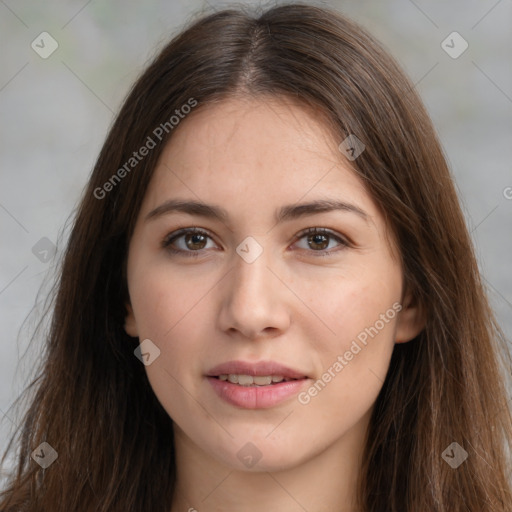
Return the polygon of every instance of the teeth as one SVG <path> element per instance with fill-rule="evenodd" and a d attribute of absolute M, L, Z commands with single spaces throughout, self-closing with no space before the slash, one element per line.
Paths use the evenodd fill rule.
<path fill-rule="evenodd" d="M 295 379 L 285 378 L 282 376 L 252 376 L 248 375 L 226 374 L 222 374 L 217 377 L 223 381 L 228 381 L 232 383 L 237 384 L 244 386 L 265 386 L 284 381 L 289 381 Z"/>
<path fill-rule="evenodd" d="M 252 376 L 244 375 L 238 375 L 237 381 L 239 385 L 246 386 L 248 386 L 254 384 L 254 381 Z"/>
<path fill-rule="evenodd" d="M 272 377 L 270 376 L 253 376 L 252 379 L 254 383 L 254 384 L 261 385 L 270 385 L 272 382 Z"/>

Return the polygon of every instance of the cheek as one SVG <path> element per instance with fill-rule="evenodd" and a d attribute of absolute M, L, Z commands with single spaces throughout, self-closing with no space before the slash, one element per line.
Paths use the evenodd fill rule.
<path fill-rule="evenodd" d="M 130 282 L 130 296 L 140 336 L 153 337 L 163 343 L 170 337 L 175 338 L 175 333 L 178 327 L 184 320 L 197 315 L 198 308 L 215 284 L 214 276 L 206 274 L 200 275 L 190 269 L 178 269 L 171 267 L 168 261 L 141 264 L 133 269 Z"/>
<path fill-rule="evenodd" d="M 171 270 L 167 264 L 144 264 L 133 268 L 130 277 L 130 296 L 139 334 L 139 340 L 149 339 L 158 347 L 160 353 L 153 363 L 145 367 L 151 385 L 157 397 L 169 414 L 173 416 L 182 406 L 187 394 L 183 390 L 191 391 L 194 379 L 201 374 L 200 366 L 201 359 L 198 355 L 203 353 L 205 336 L 198 336 L 198 330 L 204 331 L 211 315 L 208 315 L 209 308 L 208 295 L 216 281 L 206 275 L 202 278 Z"/>
<path fill-rule="evenodd" d="M 385 281 L 379 277 L 380 273 L 367 271 L 355 272 L 331 281 L 320 296 L 317 292 L 312 310 L 318 313 L 318 321 L 311 322 L 310 316 L 301 324 L 309 339 L 314 340 L 314 347 L 318 355 L 319 369 L 322 373 L 318 383 L 308 394 L 312 399 L 322 395 L 318 400 L 327 406 L 331 399 L 358 407 L 365 396 L 371 401 L 376 397 L 385 378 L 394 346 L 397 312 L 401 307 L 399 303 L 401 287 L 400 274 L 394 268 L 388 268 Z M 308 397 L 304 396 L 304 402 L 308 401 Z"/>
<path fill-rule="evenodd" d="M 396 320 L 396 303 L 400 301 L 401 287 L 400 273 L 394 267 L 389 267 L 382 273 L 368 266 L 357 271 L 337 275 L 323 281 L 321 287 L 312 283 L 307 283 L 297 294 L 308 299 L 306 303 L 317 318 L 314 322 L 310 322 L 310 327 L 316 331 L 316 339 L 321 339 L 333 349 L 338 351 L 348 347 L 353 339 L 359 338 L 362 343 L 370 336 L 369 330 L 372 334 L 372 338 L 378 335 L 382 338 L 393 337 L 393 332 Z M 300 289 L 301 285 L 300 281 L 296 281 L 296 290 Z M 304 321 L 302 325 L 306 329 L 308 324 Z M 311 320 L 312 314 L 307 317 Z M 387 278 L 382 278 L 383 273 Z"/>
<path fill-rule="evenodd" d="M 388 302 L 364 300 L 363 297 L 356 298 L 348 294 L 340 305 L 346 309 L 337 315 L 333 310 L 331 324 L 336 332 L 336 336 L 324 337 L 323 346 L 317 345 L 321 373 L 315 381 L 298 396 L 298 402 L 307 411 L 304 421 L 313 421 L 312 429 L 319 428 L 318 424 L 325 424 L 326 432 L 335 437 L 340 432 L 346 432 L 372 408 L 383 385 L 394 346 L 394 321 L 395 311 Z M 381 312 L 385 315 L 389 310 L 388 323 L 380 319 Z"/>
<path fill-rule="evenodd" d="M 196 407 L 197 402 L 189 398 L 196 395 L 195 388 L 197 379 L 201 373 L 198 365 L 203 348 L 198 343 L 198 337 L 194 333 L 194 326 L 197 326 L 197 318 L 192 322 L 193 315 L 199 308 L 199 304 L 191 311 L 188 301 L 181 297 L 181 301 L 161 294 L 159 299 L 153 302 L 149 301 L 142 306 L 140 311 L 143 324 L 140 332 L 142 337 L 151 339 L 160 350 L 158 358 L 145 368 L 148 379 L 155 396 L 172 419 L 181 423 L 184 417 L 191 415 L 202 421 L 207 421 L 208 417 L 200 407 Z"/>
<path fill-rule="evenodd" d="M 183 367 L 182 361 L 193 360 L 194 345 L 186 338 L 187 332 L 181 329 L 186 322 L 187 316 L 193 314 L 193 306 L 197 301 L 195 288 L 187 288 L 177 273 L 166 272 L 157 265 L 141 264 L 130 269 L 129 277 L 130 289 L 130 298 L 134 314 L 140 342 L 148 338 L 160 351 L 158 357 L 149 365 L 145 367 L 148 377 L 157 397 L 161 398 L 161 390 L 175 386 L 179 380 L 178 368 Z"/>

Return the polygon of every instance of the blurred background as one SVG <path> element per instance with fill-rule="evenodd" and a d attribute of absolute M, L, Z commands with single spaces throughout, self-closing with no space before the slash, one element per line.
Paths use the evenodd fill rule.
<path fill-rule="evenodd" d="M 41 339 L 34 339 L 27 353 L 31 336 L 41 316 L 55 267 L 67 239 L 66 222 L 77 204 L 111 122 L 131 84 L 158 50 L 200 10 L 211 12 L 236 4 L 211 0 L 149 0 L 141 2 L 115 0 L 31 1 L 0 0 L 0 231 L 3 242 L 0 251 L 0 453 L 20 419 L 11 405 L 33 374 L 33 366 L 40 356 Z M 313 3 L 336 8 L 360 23 L 382 42 L 408 73 L 427 106 L 444 147 L 456 184 L 493 308 L 509 340 L 512 336 L 512 204 L 512 0 L 358 0 L 336 0 Z M 238 4 L 267 7 L 285 2 L 238 2 Z"/>

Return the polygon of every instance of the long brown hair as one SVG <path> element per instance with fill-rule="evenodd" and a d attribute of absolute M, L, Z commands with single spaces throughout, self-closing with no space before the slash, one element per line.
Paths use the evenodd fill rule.
<path fill-rule="evenodd" d="M 506 396 L 506 377 L 512 370 L 510 353 L 485 296 L 471 244 L 447 165 L 429 118 L 414 89 L 392 58 L 360 27 L 332 10 L 297 3 L 279 6 L 257 14 L 238 8 L 201 16 L 163 49 L 134 85 L 111 128 L 77 210 L 63 261 L 41 369 L 29 389 L 35 391 L 17 438 L 17 468 L 0 499 L 0 511 L 35 512 L 170 510 L 175 481 L 171 419 L 156 399 L 141 363 L 133 353 L 139 342 L 123 330 L 128 295 L 124 268 L 129 242 L 145 191 L 165 142 L 172 136 L 172 129 L 162 132 L 162 140 L 131 169 L 118 173 L 151 134 L 192 98 L 200 106 L 235 95 L 291 97 L 314 109 L 325 118 L 329 128 L 340 142 L 354 133 L 367 147 L 352 165 L 382 211 L 396 239 L 402 261 L 405 283 L 426 314 L 426 327 L 413 341 L 395 345 L 390 367 L 371 417 L 358 490 L 358 510 L 365 512 L 511 512 L 512 502 L 509 461 L 512 420 Z M 45 471 L 29 456 L 45 440 L 58 452 L 58 459 Z M 455 469 L 447 462 L 453 451 L 456 442 L 469 456 Z"/>

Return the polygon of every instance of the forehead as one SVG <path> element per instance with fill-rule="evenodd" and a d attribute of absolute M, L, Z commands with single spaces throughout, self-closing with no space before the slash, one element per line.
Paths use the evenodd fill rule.
<path fill-rule="evenodd" d="M 320 113 L 286 99 L 276 98 L 234 98 L 200 107 L 179 123 L 162 153 L 148 191 L 148 201 L 154 204 L 170 195 L 194 195 L 204 200 L 212 200 L 227 205 L 235 203 L 237 197 L 243 196 L 246 203 L 264 198 L 265 202 L 290 203 L 328 193 L 363 202 L 372 217 L 377 212 L 362 183 L 338 149 L 338 142 Z"/>

